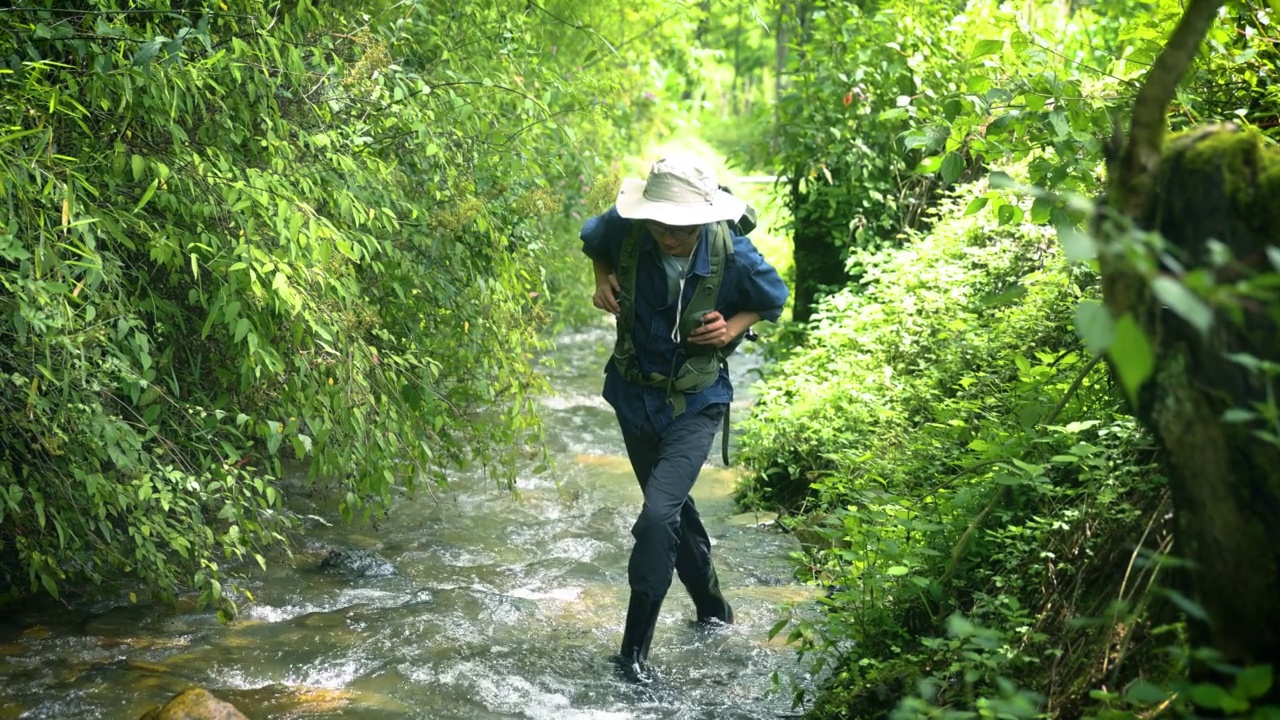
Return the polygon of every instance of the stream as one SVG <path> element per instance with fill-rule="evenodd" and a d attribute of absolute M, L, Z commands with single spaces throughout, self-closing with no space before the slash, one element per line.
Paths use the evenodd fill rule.
<path fill-rule="evenodd" d="M 738 624 L 716 631 L 694 625 L 692 602 L 675 579 L 656 631 L 651 660 L 661 680 L 644 688 L 622 682 L 611 661 L 620 641 L 627 600 L 626 565 L 641 497 L 610 408 L 598 395 L 613 330 L 604 327 L 560 336 L 544 367 L 553 391 L 542 403 L 556 476 L 521 475 L 514 495 L 479 474 L 457 473 L 448 487 L 401 501 L 379 525 L 312 522 L 292 561 L 271 565 L 248 586 L 255 599 L 235 622 L 222 626 L 213 614 L 109 601 L 70 609 L 53 604 L 0 620 L 0 718 L 135 718 L 189 686 L 202 686 L 257 720 L 284 718 L 632 719 L 667 718 L 720 720 L 794 717 L 789 678 L 811 689 L 793 649 L 766 636 L 791 603 L 802 613 L 815 613 L 812 590 L 794 581 L 789 556 L 798 544 L 754 515 L 734 515 L 734 471 L 719 466 L 719 437 L 693 493 L 715 546 L 713 556 Z M 359 577 L 320 571 L 320 561 L 331 547 L 372 551 L 395 567 L 394 574 Z M 743 417 L 756 357 L 734 359 L 735 418 Z M 305 509 L 291 498 L 293 508 L 332 517 L 332 510 Z"/>

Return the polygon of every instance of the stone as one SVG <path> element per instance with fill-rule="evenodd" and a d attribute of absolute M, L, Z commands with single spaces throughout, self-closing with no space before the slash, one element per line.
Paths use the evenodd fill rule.
<path fill-rule="evenodd" d="M 190 688 L 178 694 L 162 707 L 154 708 L 142 716 L 139 720 L 248 720 L 248 718 L 231 704 L 221 700 L 202 688 Z"/>
<path fill-rule="evenodd" d="M 323 570 L 345 573 L 355 577 L 378 577 L 392 575 L 396 572 L 394 565 L 376 553 L 367 550 L 353 549 L 331 549 L 320 563 L 319 567 Z"/>

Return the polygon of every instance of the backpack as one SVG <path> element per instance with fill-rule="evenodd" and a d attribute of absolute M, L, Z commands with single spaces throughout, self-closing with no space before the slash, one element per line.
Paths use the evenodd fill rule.
<path fill-rule="evenodd" d="M 623 290 L 619 294 L 620 311 L 613 360 L 624 380 L 647 387 L 665 387 L 676 418 L 685 411 L 685 393 L 702 391 L 715 382 L 722 368 L 727 369 L 727 357 L 734 352 L 744 338 L 736 338 L 723 348 L 684 343 L 674 359 L 671 371 L 666 375 L 659 373 L 642 374 L 639 369 L 632 335 L 635 311 L 632 302 L 642 229 L 642 223 L 633 222 L 622 247 L 616 275 Z M 681 337 L 686 337 L 701 324 L 702 317 L 717 308 L 725 267 L 734 260 L 733 235 L 746 235 L 758 225 L 756 211 L 748 205 L 742 216 L 736 220 L 716 222 L 708 226 L 711 268 L 709 275 L 699 280 L 689 303 L 677 320 Z M 678 370 L 675 366 L 682 353 L 686 360 Z"/>

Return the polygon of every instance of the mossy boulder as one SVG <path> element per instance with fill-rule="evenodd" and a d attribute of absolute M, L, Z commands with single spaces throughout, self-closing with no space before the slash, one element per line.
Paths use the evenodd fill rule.
<path fill-rule="evenodd" d="M 139 720 L 249 720 L 246 716 L 231 704 L 221 700 L 202 688 L 191 688 L 181 692 L 163 706 L 151 709 Z"/>
<path fill-rule="evenodd" d="M 336 548 L 330 550 L 321 561 L 319 567 L 323 570 L 347 575 L 353 577 L 377 577 L 393 575 L 396 571 L 394 565 L 376 553 L 371 551 L 359 549 L 342 549 Z"/>

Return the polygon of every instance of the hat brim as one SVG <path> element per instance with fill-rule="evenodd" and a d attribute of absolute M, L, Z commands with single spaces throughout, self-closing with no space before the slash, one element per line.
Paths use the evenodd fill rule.
<path fill-rule="evenodd" d="M 746 202 L 724 191 L 718 191 L 711 203 L 683 204 L 650 201 L 644 197 L 646 182 L 639 179 L 629 178 L 623 180 L 616 200 L 616 207 L 620 216 L 627 219 L 653 220 L 672 226 L 690 226 L 739 219 L 747 208 Z"/>

